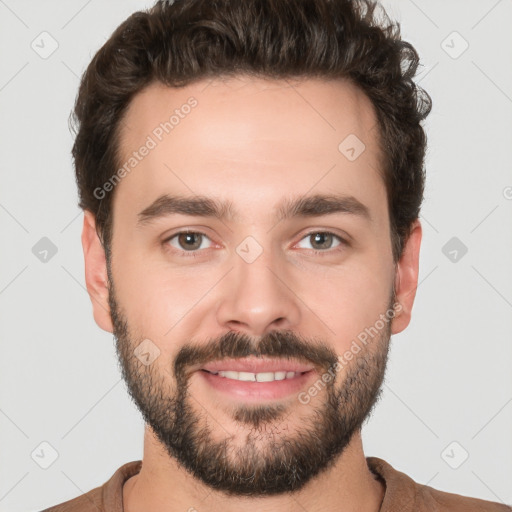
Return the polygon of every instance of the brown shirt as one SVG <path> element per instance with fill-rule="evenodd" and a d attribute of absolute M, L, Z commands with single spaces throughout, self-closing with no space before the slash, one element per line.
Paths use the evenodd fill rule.
<path fill-rule="evenodd" d="M 437 490 L 428 486 L 418 484 L 405 474 L 396 470 L 389 464 L 383 460 L 376 457 L 366 457 L 368 466 L 378 479 L 384 483 L 386 490 L 379 512 L 443 512 L 447 511 L 462 512 L 512 512 L 512 506 L 459 495 Z M 140 471 L 142 461 L 132 461 L 121 466 L 106 483 L 76 498 L 46 509 L 41 512 L 123 512 L 122 489 L 125 481 Z"/>

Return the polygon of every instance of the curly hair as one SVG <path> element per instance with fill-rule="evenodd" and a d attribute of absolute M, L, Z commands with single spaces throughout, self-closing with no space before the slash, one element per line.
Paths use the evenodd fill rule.
<path fill-rule="evenodd" d="M 425 177 L 424 165 L 426 135 L 421 123 L 433 108 L 430 96 L 413 81 L 419 62 L 418 54 L 412 45 L 400 39 L 400 24 L 391 22 L 381 5 L 371 0 L 191 0 L 161 1 L 147 10 L 134 13 L 123 22 L 94 56 L 83 75 L 70 121 L 76 136 L 72 152 L 79 195 L 79 206 L 95 214 L 97 232 L 109 258 L 112 235 L 112 192 L 99 199 L 93 192 L 111 177 L 119 165 L 120 124 L 132 98 L 150 83 L 158 81 L 170 87 L 182 87 L 201 79 L 244 74 L 268 79 L 304 78 L 347 79 L 363 90 L 375 107 L 379 130 L 379 143 L 383 156 L 380 170 L 386 187 L 393 256 L 395 264 L 400 258 L 413 222 L 418 218 L 423 197 Z M 378 19 L 376 7 L 381 7 L 382 21 Z"/>

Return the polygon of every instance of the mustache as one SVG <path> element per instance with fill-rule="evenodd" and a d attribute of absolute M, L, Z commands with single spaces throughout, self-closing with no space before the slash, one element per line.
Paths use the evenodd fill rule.
<path fill-rule="evenodd" d="M 204 344 L 196 344 L 190 343 L 181 347 L 175 358 L 174 367 L 174 372 L 178 381 L 185 381 L 188 376 L 188 372 L 191 367 L 205 364 L 209 362 L 227 359 L 244 358 L 249 356 L 285 359 L 293 359 L 304 363 L 313 364 L 319 373 L 324 373 L 336 363 L 338 359 L 336 353 L 325 343 L 316 339 L 306 339 L 289 330 L 271 331 L 257 340 L 241 332 L 231 331 L 217 338 L 210 339 Z"/>

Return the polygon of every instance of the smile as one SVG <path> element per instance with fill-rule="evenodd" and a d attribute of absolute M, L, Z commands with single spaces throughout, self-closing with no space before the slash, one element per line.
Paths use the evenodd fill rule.
<path fill-rule="evenodd" d="M 291 371 L 253 372 L 226 370 L 210 371 L 202 368 L 198 373 L 206 387 L 219 398 L 224 397 L 237 402 L 251 403 L 288 399 L 305 390 L 318 374 L 315 370 L 300 372 Z"/>
<path fill-rule="evenodd" d="M 226 371 L 208 372 L 208 370 L 204 370 L 211 374 L 233 380 L 251 382 L 268 382 L 279 381 L 287 379 L 292 379 L 299 375 L 306 373 L 306 372 L 283 371 L 254 373 L 250 372 Z"/>

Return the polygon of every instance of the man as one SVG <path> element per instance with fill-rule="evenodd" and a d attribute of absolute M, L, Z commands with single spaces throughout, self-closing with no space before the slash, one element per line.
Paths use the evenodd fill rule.
<path fill-rule="evenodd" d="M 146 422 L 143 460 L 126 463 L 104 485 L 47 511 L 278 511 L 511 511 L 506 505 L 465 497 L 421 486 L 383 460 L 364 456 L 360 431 L 378 399 L 385 372 L 390 338 L 409 324 L 417 283 L 422 229 L 418 217 L 423 194 L 426 138 L 421 124 L 431 109 L 430 97 L 412 82 L 419 59 L 413 47 L 400 39 L 398 26 L 378 24 L 372 2 L 349 0 L 275 0 L 233 1 L 186 0 L 160 3 L 125 20 L 94 57 L 83 78 L 74 111 L 78 130 L 73 152 L 84 222 L 82 238 L 87 285 L 97 325 L 115 335 L 121 368 L 131 394 Z"/>

